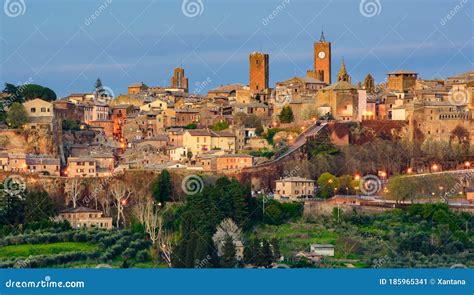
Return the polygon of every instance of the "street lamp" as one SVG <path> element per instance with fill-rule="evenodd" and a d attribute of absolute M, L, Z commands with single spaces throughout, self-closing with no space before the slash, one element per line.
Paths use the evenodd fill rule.
<path fill-rule="evenodd" d="M 464 164 L 464 166 L 467 168 L 465 169 L 469 169 L 471 164 L 469 161 L 466 161 Z"/>
<path fill-rule="evenodd" d="M 431 168 L 432 168 L 433 171 L 437 171 L 439 167 L 438 166 L 437 164 L 433 164 Z"/>
<path fill-rule="evenodd" d="M 412 168 L 408 168 L 407 170 L 407 174 L 411 174 L 413 171 L 413 169 Z"/>

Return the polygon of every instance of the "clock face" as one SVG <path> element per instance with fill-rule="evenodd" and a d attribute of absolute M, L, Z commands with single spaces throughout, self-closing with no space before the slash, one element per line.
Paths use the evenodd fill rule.
<path fill-rule="evenodd" d="M 318 57 L 321 59 L 324 59 L 326 55 L 325 52 L 321 51 L 318 53 Z"/>

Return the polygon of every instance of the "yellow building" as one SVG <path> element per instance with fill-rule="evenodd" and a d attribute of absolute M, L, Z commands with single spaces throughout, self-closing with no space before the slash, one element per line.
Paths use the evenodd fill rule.
<path fill-rule="evenodd" d="M 77 177 L 96 177 L 97 175 L 97 162 L 95 159 L 91 158 L 85 158 L 71 157 L 69 158 L 68 159 L 68 167 L 66 171 L 68 176 L 72 178 Z"/>
<path fill-rule="evenodd" d="M 183 146 L 187 148 L 193 155 L 197 155 L 204 152 L 212 150 L 220 150 L 229 152 L 234 154 L 236 144 L 235 135 L 229 132 L 225 131 L 214 131 L 207 129 L 195 129 L 193 130 L 188 130 L 184 133 L 183 138 Z"/>
<path fill-rule="evenodd" d="M 295 201 L 303 199 L 307 197 L 313 197 L 315 190 L 315 181 L 299 177 L 290 177 L 282 179 L 276 181 L 276 186 L 274 196 L 275 200 L 288 201 Z"/>
<path fill-rule="evenodd" d="M 66 220 L 70 223 L 73 228 L 93 228 L 108 229 L 112 229 L 112 217 L 102 217 L 103 213 L 99 210 L 92 209 L 84 207 L 76 207 L 60 211 L 58 216 L 56 217 L 56 221 L 62 221 Z"/>
<path fill-rule="evenodd" d="M 27 129 L 38 129 L 42 128 L 52 130 L 53 114 L 53 106 L 50 102 L 40 99 L 34 99 L 32 100 L 26 101 L 23 105 L 25 108 L 28 115 L 28 122 L 25 127 Z"/>

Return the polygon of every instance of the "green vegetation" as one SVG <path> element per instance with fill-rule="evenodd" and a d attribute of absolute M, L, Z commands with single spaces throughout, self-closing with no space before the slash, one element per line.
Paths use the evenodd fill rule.
<path fill-rule="evenodd" d="M 28 114 L 26 110 L 22 104 L 17 102 L 13 102 L 9 107 L 6 117 L 6 123 L 12 128 L 22 128 L 24 124 L 28 122 Z"/>
<path fill-rule="evenodd" d="M 266 149 L 260 149 L 257 151 L 253 150 L 249 152 L 249 155 L 256 157 L 264 157 L 269 159 L 272 158 L 275 153 L 273 151 Z"/>
<path fill-rule="evenodd" d="M 300 251 L 309 250 L 309 246 L 312 244 L 336 244 L 339 235 L 333 230 L 327 229 L 322 225 L 299 222 L 294 223 L 288 223 L 277 226 L 271 225 L 264 225 L 259 227 L 255 234 L 256 236 L 267 239 L 277 239 L 280 244 L 280 249 L 283 256 L 288 257 Z"/>
<path fill-rule="evenodd" d="M 192 123 L 190 124 L 189 124 L 185 126 L 184 125 L 184 129 L 195 129 L 197 128 L 197 124 L 196 123 Z"/>
<path fill-rule="evenodd" d="M 83 264 L 88 264 L 92 266 L 102 263 L 122 266 L 125 259 L 130 267 L 138 263 L 144 264 L 151 263 L 150 249 L 151 245 L 143 233 L 133 233 L 127 230 L 119 230 L 79 229 L 58 231 L 53 228 L 23 232 L 25 233 L 5 236 L 0 241 L 0 268 L 11 267 L 19 265 L 26 267 L 72 267 Z"/>
<path fill-rule="evenodd" d="M 77 242 L 57 242 L 59 243 L 43 244 L 31 244 L 13 245 L 2 247 L 0 249 L 0 258 L 9 258 L 24 257 L 40 255 L 51 255 L 55 254 L 71 252 L 75 251 L 88 252 L 92 252 L 98 250 L 98 246 L 85 243 Z"/>
<path fill-rule="evenodd" d="M 290 123 L 294 121 L 294 115 L 292 109 L 289 105 L 287 105 L 283 107 L 279 115 L 279 119 L 281 123 Z"/>
<path fill-rule="evenodd" d="M 167 201 L 171 199 L 172 189 L 171 181 L 171 177 L 168 171 L 165 168 L 160 174 L 154 181 L 152 184 L 152 195 L 154 199 L 158 202 L 159 202 L 160 206 L 163 207 Z"/>
<path fill-rule="evenodd" d="M 20 87 L 20 92 L 26 101 L 29 100 L 38 98 L 42 99 L 46 101 L 53 101 L 57 99 L 57 97 L 54 91 L 46 87 L 34 84 L 27 84 Z"/>
<path fill-rule="evenodd" d="M 276 133 L 277 133 L 284 130 L 283 129 L 277 128 L 269 128 L 267 131 L 266 135 L 265 133 L 265 138 L 269 144 L 273 145 L 274 143 L 273 139 Z"/>
<path fill-rule="evenodd" d="M 79 131 L 80 129 L 80 122 L 76 120 L 74 120 L 66 119 L 62 121 L 62 129 L 65 131 Z"/>
<path fill-rule="evenodd" d="M 220 121 L 222 122 L 217 122 L 212 128 L 212 130 L 216 131 L 220 131 L 225 130 L 229 128 L 229 123 L 226 121 Z"/>
<path fill-rule="evenodd" d="M 388 188 L 389 192 L 387 195 L 388 198 L 400 201 L 414 200 L 420 197 L 426 197 L 435 198 L 435 200 L 440 201 L 444 198 L 453 197 L 458 197 L 464 185 L 456 176 L 446 174 L 444 175 L 429 175 L 418 177 L 410 177 L 405 175 L 392 177 L 389 179 Z"/>
<path fill-rule="evenodd" d="M 287 262 L 295 267 L 313 267 L 307 262 L 301 261 L 294 263 L 294 255 L 301 251 L 308 251 L 311 244 L 331 244 L 335 246 L 335 257 L 327 257 L 317 266 L 322 267 L 373 267 L 381 268 L 402 267 L 449 267 L 455 264 L 463 264 L 469 267 L 474 267 L 473 260 L 473 243 L 474 233 L 470 229 L 474 224 L 474 218 L 472 214 L 452 212 L 446 204 L 418 204 L 411 206 L 405 210 L 395 209 L 378 214 L 360 214 L 355 211 L 324 216 L 306 217 L 294 222 L 277 226 L 267 225 L 259 225 L 255 231 L 249 234 L 249 240 L 255 237 L 269 239 L 276 238 L 279 242 L 281 251 L 285 258 L 293 262 Z"/>

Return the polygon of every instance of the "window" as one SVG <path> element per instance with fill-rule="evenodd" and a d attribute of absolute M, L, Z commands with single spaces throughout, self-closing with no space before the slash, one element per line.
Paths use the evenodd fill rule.
<path fill-rule="evenodd" d="M 29 110 L 33 113 L 37 112 L 36 111 L 36 108 L 33 107 Z"/>
<path fill-rule="evenodd" d="M 46 112 L 46 108 L 44 107 L 42 107 L 41 110 L 41 112 Z"/>

